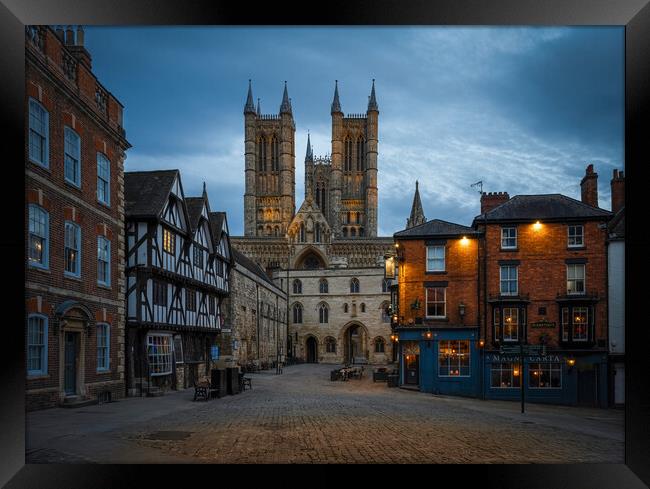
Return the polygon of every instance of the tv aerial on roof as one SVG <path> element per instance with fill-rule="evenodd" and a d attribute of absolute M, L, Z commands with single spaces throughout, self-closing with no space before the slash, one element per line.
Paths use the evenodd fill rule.
<path fill-rule="evenodd" d="M 470 185 L 470 187 L 474 188 L 478 187 L 478 191 L 481 195 L 482 193 L 482 189 L 483 183 L 481 179 L 473 184 Z"/>

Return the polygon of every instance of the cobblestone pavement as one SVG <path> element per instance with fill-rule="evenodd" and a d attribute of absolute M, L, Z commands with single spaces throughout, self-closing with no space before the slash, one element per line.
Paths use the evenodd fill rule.
<path fill-rule="evenodd" d="M 130 398 L 112 403 L 75 409 L 56 408 L 27 414 L 26 459 L 29 463 L 427 463 L 622 463 L 624 451 L 624 420 L 622 411 L 528 404 L 526 414 L 521 414 L 518 402 L 480 400 L 441 396 L 387 387 L 385 382 L 372 383 L 371 376 L 345 382 L 330 382 L 329 375 L 332 365 L 298 365 L 285 368 L 282 376 L 270 371 L 250 375 L 253 389 L 239 394 L 203 402 L 192 402 L 193 391 L 186 390 L 155 398 Z"/>

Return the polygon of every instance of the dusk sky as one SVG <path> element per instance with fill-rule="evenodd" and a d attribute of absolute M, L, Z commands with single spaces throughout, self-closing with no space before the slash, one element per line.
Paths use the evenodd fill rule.
<path fill-rule="evenodd" d="M 379 108 L 379 235 L 388 236 L 405 227 L 417 178 L 426 219 L 436 218 L 468 225 L 480 211 L 479 193 L 469 185 L 482 179 L 484 191 L 507 191 L 511 196 L 519 194 L 557 193 L 580 199 L 580 180 L 590 162 L 599 175 L 599 206 L 610 210 L 609 182 L 614 168 L 624 169 L 624 27 L 563 28 L 473 27 L 244 28 L 216 27 L 86 27 L 86 45 L 92 56 L 93 69 L 104 86 L 124 104 L 124 125 L 131 148 L 127 153 L 125 171 L 179 168 L 186 196 L 199 196 L 205 180 L 212 210 L 226 210 L 232 235 L 243 235 L 244 151 L 244 106 L 250 77 L 255 100 L 260 97 L 262 113 L 278 113 L 286 79 L 296 125 L 296 211 L 304 198 L 304 159 L 308 129 L 316 156 L 332 152 L 330 106 L 337 78 L 343 113 L 364 113 L 374 77 Z"/>

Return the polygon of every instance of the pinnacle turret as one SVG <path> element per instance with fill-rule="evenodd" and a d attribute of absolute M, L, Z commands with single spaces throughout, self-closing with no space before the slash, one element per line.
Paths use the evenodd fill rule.
<path fill-rule="evenodd" d="M 285 81 L 284 91 L 283 96 L 283 98 L 280 109 L 280 114 L 284 113 L 288 113 L 291 114 L 292 112 L 290 100 L 288 94 L 287 86 L 287 82 Z"/>
<path fill-rule="evenodd" d="M 335 80 L 335 89 L 334 96 L 331 108 L 331 113 L 340 112 L 341 112 L 341 107 L 339 99 L 338 88 L 338 80 Z"/>
<path fill-rule="evenodd" d="M 376 99 L 374 81 L 375 83 L 375 79 L 373 79 L 372 82 L 372 86 L 371 93 L 368 104 L 368 111 L 378 111 L 378 105 Z"/>
<path fill-rule="evenodd" d="M 426 218 L 424 214 L 420 198 L 418 186 L 418 182 L 416 179 L 416 187 L 412 207 L 410 216 L 407 220 L 407 224 L 406 228 L 408 229 L 426 222 Z"/>
<path fill-rule="evenodd" d="M 258 98 L 257 101 L 257 107 L 256 111 L 258 116 L 261 115 L 260 104 L 260 98 Z"/>
<path fill-rule="evenodd" d="M 255 109 L 253 99 L 251 80 L 249 78 L 249 82 L 248 93 L 246 103 L 244 109 L 244 113 L 255 113 Z"/>
<path fill-rule="evenodd" d="M 308 137 L 306 154 L 305 160 L 313 160 L 313 150 L 310 143 L 310 136 L 308 132 Z"/>

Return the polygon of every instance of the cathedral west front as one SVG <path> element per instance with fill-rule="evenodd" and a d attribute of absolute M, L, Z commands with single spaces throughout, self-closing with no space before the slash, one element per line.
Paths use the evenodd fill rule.
<path fill-rule="evenodd" d="M 377 237 L 378 203 L 377 181 L 378 161 L 378 125 L 379 111 L 373 81 L 365 113 L 343 114 L 336 81 L 331 107 L 332 145 L 329 157 L 316 157 L 308 135 L 305 159 L 305 198 L 296 211 L 295 192 L 295 123 L 286 82 L 278 114 L 261 114 L 259 103 L 255 106 L 250 82 L 244 110 L 245 142 L 244 237 L 231 237 L 232 244 L 242 253 L 260 265 L 288 296 L 288 327 L 287 344 L 278 346 L 281 354 L 308 362 L 337 363 L 386 363 L 392 361 L 392 346 L 390 342 L 390 319 L 386 312 L 390 299 L 390 282 L 384 279 L 383 259 L 393 246 L 393 237 Z"/>

